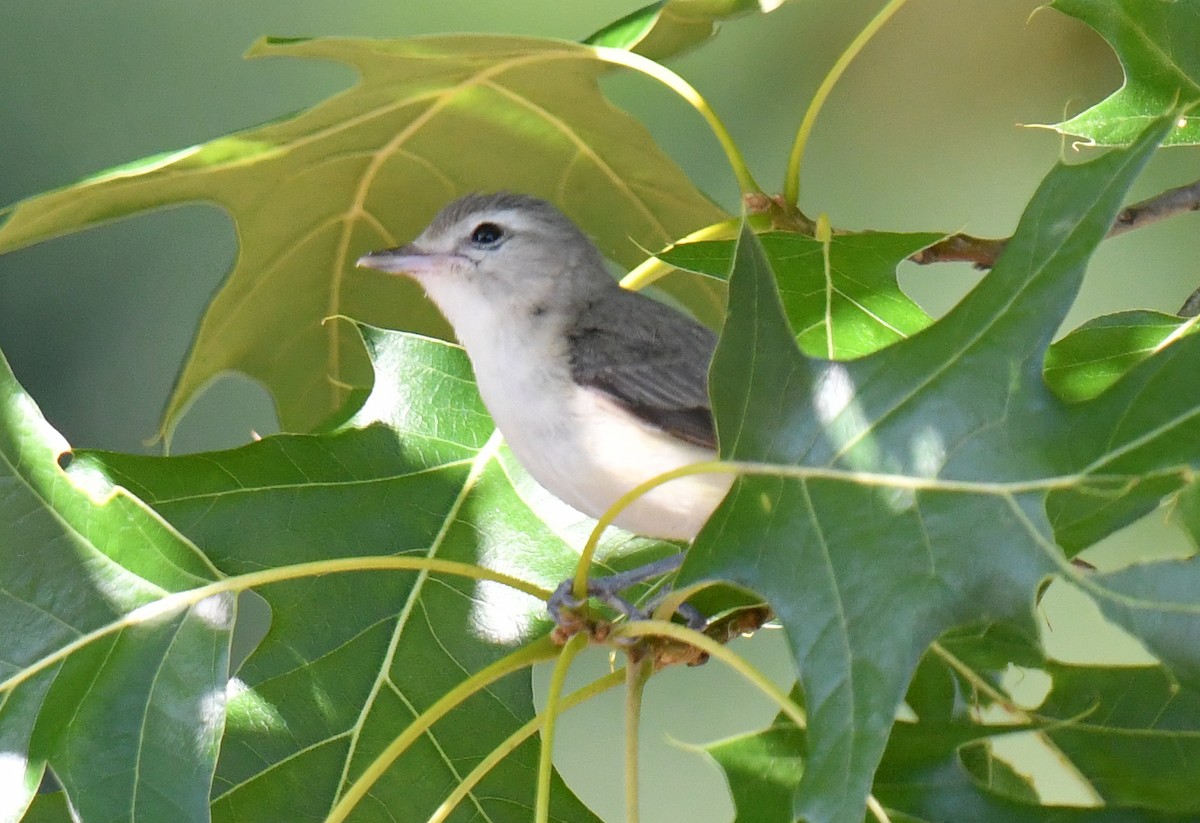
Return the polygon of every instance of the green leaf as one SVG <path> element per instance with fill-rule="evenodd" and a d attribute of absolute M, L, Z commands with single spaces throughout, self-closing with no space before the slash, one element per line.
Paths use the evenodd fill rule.
<path fill-rule="evenodd" d="M 1164 562 L 1084 579 L 1057 548 L 1045 502 L 1052 491 L 1078 514 L 1081 500 L 1104 501 L 1086 520 L 1094 533 L 1111 531 L 1158 503 L 1200 459 L 1200 387 L 1190 380 L 1198 350 L 1194 338 L 1182 339 L 1142 363 L 1108 391 L 1090 402 L 1066 405 L 1045 384 L 1042 373 L 1047 347 L 1073 299 L 1092 249 L 1105 235 L 1129 186 L 1172 124 L 1162 119 L 1130 148 L 1084 165 L 1056 168 L 1044 181 L 998 265 L 956 308 L 921 333 L 858 360 L 835 362 L 805 358 L 795 345 L 767 258 L 754 235 L 744 228 L 730 282 L 730 311 L 713 364 L 712 396 L 723 458 L 755 465 L 755 474 L 741 478 L 695 543 L 679 576 L 684 585 L 707 579 L 728 580 L 765 596 L 786 630 L 809 711 L 809 751 L 793 812 L 813 823 L 862 820 L 867 793 L 909 680 L 928 644 L 951 627 L 1001 619 L 1029 623 L 1035 594 L 1050 576 L 1070 577 L 1182 680 L 1199 681 L 1200 649 L 1190 640 L 1200 632 L 1199 571 Z"/>
<path fill-rule="evenodd" d="M 1120 666 L 1071 665 L 1045 658 L 1029 638 L 995 625 L 984 632 L 963 633 L 943 640 L 940 658 L 930 654 L 922 664 L 940 667 L 959 680 L 962 690 L 984 681 L 1000 695 L 1006 692 L 1006 680 L 1018 685 L 1037 676 L 1048 680 L 1044 693 L 1031 702 L 1017 701 L 1029 715 L 1028 722 L 1107 806 L 1146 806 L 1184 817 L 1200 812 L 1200 800 L 1190 788 L 1200 782 L 1200 689 L 1178 682 L 1172 672 L 1160 665 Z M 955 722 L 973 719 L 965 710 L 955 717 Z M 963 679 L 962 671 L 972 671 L 972 680 Z"/>
<path fill-rule="evenodd" d="M 71 823 L 72 820 L 64 793 L 58 792 L 39 794 L 29 809 L 21 819 L 22 823 Z"/>
<path fill-rule="evenodd" d="M 1091 784 L 1106 803 L 1116 805 L 1144 805 L 1181 814 L 1200 814 L 1200 798 L 1189 788 L 1200 784 L 1200 693 L 1194 688 L 1180 685 L 1171 673 L 1157 666 L 1085 669 L 1053 664 L 1047 667 L 1055 686 L 1045 702 L 1036 709 L 1039 715 L 1071 722 L 1046 730 L 1045 734 Z"/>
<path fill-rule="evenodd" d="M 655 60 L 661 60 L 678 54 L 704 42 L 716 34 L 718 21 L 732 19 L 759 11 L 768 11 L 781 4 L 784 0 L 769 4 L 759 0 L 663 0 L 641 8 L 604 27 L 583 41 L 590 45 L 618 48 L 632 51 Z"/>
<path fill-rule="evenodd" d="M 426 557 L 484 565 L 551 589 L 570 574 L 591 522 L 549 499 L 500 448 L 462 349 L 439 341 L 369 328 L 362 330 L 377 373 L 372 392 L 346 429 L 331 434 L 275 436 L 233 451 L 167 458 L 91 453 L 76 462 L 138 492 L 203 549 L 228 576 L 275 569 L 282 579 L 258 589 L 275 616 L 265 637 L 238 672 L 212 798 L 214 821 L 304 819 L 327 811 L 413 718 L 475 673 L 546 631 L 545 603 L 495 583 L 373 567 L 369 557 Z M 425 820 L 481 759 L 534 714 L 528 671 L 506 677 L 456 708 L 384 772 L 352 820 Z M 459 814 L 497 821 L 528 821 L 532 813 L 537 757 L 536 737 L 513 752 L 471 792 Z M 603 546 L 611 566 L 628 567 L 674 547 L 615 534 Z M 592 821 L 595 817 L 556 779 L 551 804 L 555 820 Z M 289 576 L 294 564 L 348 557 L 347 573 Z"/>
<path fill-rule="evenodd" d="M 771 726 L 757 733 L 742 735 L 703 747 L 706 752 L 725 773 L 737 813 L 734 823 L 791 823 L 792 798 L 803 774 L 803 753 L 806 743 L 805 734 L 788 717 L 780 715 Z M 794 692 L 790 698 L 800 701 L 801 695 Z"/>
<path fill-rule="evenodd" d="M 1096 318 L 1087 322 L 1050 347 L 1046 361 L 1045 376 L 1050 386 L 1065 400 L 1085 400 L 1098 396 L 1132 368 L 1181 335 L 1195 333 L 1196 322 L 1152 311 L 1128 311 Z"/>
<path fill-rule="evenodd" d="M 412 239 L 443 204 L 470 190 L 516 189 L 550 198 L 589 232 L 608 256 L 628 267 L 680 236 L 725 217 L 656 146 L 642 125 L 604 100 L 596 79 L 609 68 L 590 48 L 563 42 L 514 37 L 448 36 L 389 41 L 340 39 L 262 41 L 249 54 L 337 60 L 360 72 L 360 84 L 293 118 L 116 169 L 68 188 L 26 200 L 0 213 L 0 253 L 149 209 L 187 202 L 215 202 L 231 214 L 242 246 L 235 266 L 206 313 L 165 414 L 163 429 L 167 434 L 194 395 L 224 370 L 239 370 L 263 382 L 273 394 L 284 430 L 311 431 L 330 421 L 357 389 L 370 385 L 370 366 L 354 328 L 325 319 L 344 314 L 376 325 L 447 336 L 448 328 L 414 283 L 353 267 L 359 254 Z M 715 323 L 723 306 L 722 292 L 690 289 L 682 293 L 700 315 Z"/>
<path fill-rule="evenodd" d="M 1022 802 L 988 791 L 986 780 L 995 785 L 997 773 L 1004 773 L 1009 780 L 1013 774 L 1007 764 L 992 757 L 983 748 L 962 739 L 965 733 L 953 727 L 939 736 L 919 727 L 898 725 L 879 773 L 878 797 L 892 820 L 913 823 L 939 823 L 945 819 L 968 823 L 1188 823 L 1196 818 L 1193 812 L 1173 813 L 1138 807 L 1107 806 L 1096 808 L 1080 808 Z M 900 762 L 892 762 L 891 752 L 899 754 Z"/>
<path fill-rule="evenodd" d="M 1200 546 L 1200 484 L 1193 482 L 1186 487 L 1176 496 L 1171 518 L 1173 522 L 1179 526 L 1190 539 L 1194 546 Z"/>
<path fill-rule="evenodd" d="M 768 233 L 760 236 L 761 245 L 777 277 L 784 311 L 802 349 L 806 354 L 849 359 L 863 355 L 912 335 L 929 324 L 930 317 L 900 290 L 894 270 L 907 257 L 942 238 L 936 234 L 895 234 L 870 232 L 834 236 L 830 242 L 827 262 L 824 245 L 817 240 L 793 233 Z M 723 279 L 727 278 L 734 259 L 735 241 L 708 241 L 677 245 L 655 256 L 677 268 Z"/>
<path fill-rule="evenodd" d="M 163 603 L 170 593 L 196 589 L 218 576 L 196 549 L 140 501 L 86 470 L 69 476 L 59 467 L 72 459 L 69 445 L 49 426 L 0 356 L 0 626 L 0 747 L 5 752 L 0 778 L 0 820 L 19 820 L 49 765 L 62 788 L 76 813 L 81 820 L 162 821 L 207 821 L 208 795 L 224 720 L 224 699 L 235 605 L 232 595 L 217 593 L 194 602 Z"/>
<path fill-rule="evenodd" d="M 959 632 L 942 639 L 939 649 L 925 655 L 905 699 L 917 716 L 896 723 L 871 790 L 892 821 L 994 821 L 998 823 L 1123 823 L 1192 820 L 1196 813 L 1196 779 L 1200 692 L 1177 684 L 1162 666 L 1117 667 L 1075 666 L 1046 660 L 1027 637 L 1007 626 L 991 626 L 985 631 Z M 792 821 L 792 796 L 802 777 L 806 734 L 782 714 L 765 730 L 707 746 L 706 750 L 726 772 L 741 821 Z M 1092 809 L 1039 804 L 1035 788 L 1010 763 L 997 758 L 989 742 L 1016 733 L 1036 733 L 1106 805 Z M 1036 705 L 1020 707 L 1005 683 L 1020 684 L 1037 676 L 1050 681 Z M 998 706 L 1004 711 L 989 721 L 981 719 Z"/>
<path fill-rule="evenodd" d="M 1080 136 L 1097 145 L 1127 145 L 1141 133 L 1148 123 L 1173 110 L 1187 109 L 1200 98 L 1200 48 L 1200 5 L 1194 0 L 1167 2 L 1160 0 L 1052 0 L 1051 6 L 1086 23 L 1098 32 L 1115 50 L 1125 73 L 1125 81 L 1121 88 L 1103 101 L 1073 118 L 1052 126 L 1062 134 Z M 1178 117 L 1177 123 L 1164 140 L 1165 145 L 1194 145 L 1200 142 L 1200 116 L 1193 114 Z"/>

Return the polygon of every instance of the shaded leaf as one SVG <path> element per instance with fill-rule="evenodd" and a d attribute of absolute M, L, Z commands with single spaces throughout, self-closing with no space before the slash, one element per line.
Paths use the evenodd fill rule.
<path fill-rule="evenodd" d="M 1034 595 L 1050 575 L 1076 579 L 1110 617 L 1140 639 L 1179 678 L 1195 685 L 1200 652 L 1189 640 L 1200 631 L 1200 583 L 1184 564 L 1158 563 L 1081 579 L 1056 546 L 1045 502 L 1052 491 L 1092 534 L 1108 533 L 1158 503 L 1200 459 L 1200 386 L 1190 379 L 1199 350 L 1193 337 L 1181 340 L 1139 365 L 1103 395 L 1086 403 L 1066 405 L 1046 387 L 1042 374 L 1046 350 L 1078 288 L 1089 255 L 1107 230 L 1128 188 L 1171 124 L 1164 118 L 1131 148 L 1080 166 L 1056 168 L 1043 182 L 1000 261 L 988 276 L 946 316 L 922 332 L 858 360 L 835 362 L 805 358 L 796 347 L 768 260 L 753 234 L 743 230 L 730 283 L 730 310 L 713 365 L 712 394 L 723 458 L 761 465 L 762 474 L 741 478 L 698 539 L 681 572 L 682 582 L 724 578 L 764 595 L 785 627 L 809 710 L 809 754 L 793 812 L 812 822 L 859 821 L 895 715 L 918 660 L 935 637 L 953 627 L 1000 619 L 1029 623 Z M 1082 501 L 1103 501 L 1085 513 Z"/>
<path fill-rule="evenodd" d="M 1166 2 L 1159 0 L 1052 0 L 1051 6 L 1088 24 L 1108 42 L 1117 54 L 1125 74 L 1125 82 L 1119 90 L 1086 111 L 1052 127 L 1064 134 L 1081 136 L 1098 145 L 1126 145 L 1133 141 L 1149 123 L 1168 110 L 1186 107 L 1200 99 L 1200 51 L 1195 47 L 1200 41 L 1200 4 L 1193 0 Z M 1194 145 L 1200 142 L 1200 117 L 1193 113 L 1178 118 L 1177 126 L 1164 138 L 1165 145 Z"/>
<path fill-rule="evenodd" d="M 407 334 L 364 329 L 377 376 L 370 396 L 345 430 L 325 435 L 275 436 L 233 451 L 167 458 L 91 453 L 78 462 L 138 492 L 207 552 L 221 571 L 233 575 L 332 558 L 364 558 L 353 573 L 300 576 L 260 588 L 275 617 L 264 639 L 238 672 L 214 787 L 213 820 L 305 819 L 326 813 L 412 719 L 471 675 L 547 630 L 544 602 L 497 584 L 441 575 L 377 569 L 366 558 L 399 555 L 477 563 L 550 588 L 570 575 L 589 522 L 544 495 L 502 449 L 476 391 L 466 355 L 456 346 Z M 477 763 L 534 714 L 528 671 L 504 678 L 454 710 L 384 772 L 350 820 L 425 820 Z M 509 755 L 471 793 L 453 819 L 530 820 L 538 744 L 534 738 Z M 671 546 L 614 534 L 604 548 L 621 567 L 673 550 Z M 582 821 L 596 818 L 557 780 L 551 806 L 555 820 Z"/>
<path fill-rule="evenodd" d="M 982 781 L 1000 770 L 1012 778 L 1013 773 L 1006 764 L 991 757 L 979 746 L 966 745 L 953 728 L 939 739 L 917 727 L 897 726 L 888 750 L 904 754 L 903 763 L 893 763 L 887 756 L 880 768 L 877 796 L 894 821 L 901 820 L 913 823 L 939 823 L 948 819 L 967 823 L 1185 823 L 1195 817 L 1193 813 L 1172 813 L 1137 807 L 1118 807 L 1082 808 L 1024 803 L 988 791 Z"/>
<path fill-rule="evenodd" d="M 231 594 L 214 594 L 193 604 L 155 608 L 166 595 L 199 587 L 218 576 L 200 553 L 140 501 L 89 473 L 68 476 L 60 467 L 71 459 L 70 446 L 51 428 L 0 357 L 0 615 L 0 747 L 4 752 L 0 778 L 0 820 L 19 820 L 49 765 L 66 794 L 38 802 L 38 807 L 63 808 L 68 797 L 78 818 L 87 821 L 207 821 L 209 789 L 224 721 L 224 700 L 234 602 Z"/>
<path fill-rule="evenodd" d="M 23 818 L 21 823 L 67 823 L 71 820 L 69 808 L 66 802 L 65 796 L 61 791 L 48 794 L 39 794 Z"/>
<path fill-rule="evenodd" d="M 1045 733 L 1109 805 L 1140 805 L 1185 814 L 1200 815 L 1200 799 L 1192 789 L 1200 783 L 1200 692 L 1193 687 L 1179 684 L 1171 673 L 1159 667 L 1076 668 L 1059 665 L 1047 666 L 1054 685 L 1046 701 L 1036 709 L 1040 716 L 1074 720 Z"/>
<path fill-rule="evenodd" d="M 1200 707 L 1197 690 L 1172 686 L 1170 674 L 1158 666 L 1128 667 L 1073 666 L 1046 660 L 1027 637 L 1009 627 L 991 626 L 985 631 L 962 632 L 942 639 L 941 650 L 924 657 L 907 695 L 907 705 L 921 707 L 914 719 L 896 722 L 871 790 L 891 819 L 923 823 L 951 820 L 975 823 L 1182 823 L 1195 817 L 1194 775 Z M 738 809 L 738 820 L 764 823 L 792 821 L 792 798 L 802 774 L 806 735 L 782 714 L 767 729 L 705 747 L 725 772 Z M 1009 733 L 1038 733 L 1065 757 L 1069 767 L 1100 794 L 1104 807 L 1078 808 L 1040 804 L 1028 779 L 991 752 L 989 741 Z M 1036 706 L 1025 707 L 1025 717 L 1006 693 L 1005 679 L 1014 664 L 1031 667 L 1051 681 L 1047 692 Z M 980 711 L 995 704 L 988 693 L 1004 696 L 1009 718 L 982 722 Z"/>
<path fill-rule="evenodd" d="M 1171 671 L 1160 665 L 1121 666 L 1075 665 L 1047 659 L 1029 638 L 995 625 L 984 632 L 965 633 L 942 640 L 943 657 L 929 655 L 923 664 L 941 668 L 965 690 L 983 682 L 1002 695 L 1036 676 L 1048 680 L 1044 693 L 1034 701 L 1015 701 L 1028 716 L 1028 722 L 1055 749 L 1104 804 L 1114 806 L 1143 806 L 1182 815 L 1200 812 L 1200 800 L 1191 789 L 1200 779 L 1200 688 L 1178 682 Z M 973 719 L 968 712 L 955 713 L 956 723 Z M 975 702 L 991 704 L 985 694 L 973 692 Z M 963 679 L 962 671 L 971 671 L 974 681 Z"/>
<path fill-rule="evenodd" d="M 1188 537 L 1194 547 L 1200 547 L 1200 484 L 1192 482 L 1175 497 L 1171 520 L 1179 526 Z"/>
<path fill-rule="evenodd" d="M 249 55 L 333 59 L 358 70 L 358 85 L 297 116 L 177 152 L 130 164 L 58 191 L 28 199 L 0 213 L 0 253 L 141 211 L 184 202 L 216 202 L 232 215 L 242 245 L 234 269 L 206 313 L 165 414 L 164 429 L 168 433 L 192 397 L 220 372 L 234 368 L 262 381 L 273 394 L 284 430 L 311 431 L 330 421 L 356 389 L 370 385 L 370 367 L 354 328 L 324 320 L 342 314 L 381 326 L 448 335 L 447 326 L 414 283 L 352 267 L 360 254 L 413 238 L 443 204 L 467 191 L 515 189 L 550 198 L 590 233 L 608 256 L 628 267 L 644 258 L 643 248 L 656 248 L 724 216 L 656 146 L 642 125 L 604 100 L 596 80 L 609 67 L 584 45 L 519 37 L 447 36 L 388 41 L 341 39 L 261 41 Z M 715 322 L 724 304 L 720 292 L 689 289 L 682 293 L 701 316 Z"/>

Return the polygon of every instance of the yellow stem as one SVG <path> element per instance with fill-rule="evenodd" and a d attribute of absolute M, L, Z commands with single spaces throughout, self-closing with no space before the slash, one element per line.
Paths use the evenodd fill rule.
<path fill-rule="evenodd" d="M 1074 487 L 1087 483 L 1089 468 L 1080 473 L 1023 481 L 981 482 L 844 469 L 829 467 L 713 460 L 686 465 L 650 478 L 618 498 L 598 520 L 582 550 L 573 583 L 572 595 L 579 600 L 585 599 L 588 575 L 601 535 L 622 511 L 638 498 L 655 488 L 682 477 L 706 473 L 771 476 L 801 480 L 827 480 L 882 488 L 955 494 L 994 495 L 1010 499 L 1015 495 Z M 1107 493 L 1114 497 L 1120 496 L 1137 482 L 1137 478 L 1130 477 L 1120 484 L 1108 484 L 1091 490 L 1096 494 Z M 1192 477 L 1189 468 L 1164 472 L 1168 476 Z"/>
<path fill-rule="evenodd" d="M 891 820 L 883 806 L 874 795 L 868 795 L 867 806 L 877 823 L 891 823 Z"/>
<path fill-rule="evenodd" d="M 654 78 L 675 92 L 693 107 L 705 119 L 725 153 L 743 194 L 762 193 L 761 189 L 754 179 L 742 155 L 725 126 L 697 90 L 676 73 L 656 62 L 633 52 L 609 47 L 595 46 L 593 50 L 599 59 L 633 69 Z"/>
<path fill-rule="evenodd" d="M 652 256 L 632 270 L 621 279 L 620 284 L 624 288 L 637 291 L 649 285 L 676 268 Z M 736 237 L 744 218 L 738 217 L 704 227 L 676 241 L 672 246 L 693 242 L 722 239 L 730 239 Z"/>
<path fill-rule="evenodd" d="M 906 0 L 891 0 L 859 33 L 835 63 L 818 88 L 805 113 L 789 158 L 784 184 L 784 201 L 791 206 L 799 206 L 802 163 L 805 149 L 818 115 L 833 88 L 849 65 L 884 24 L 905 4 Z"/>
<path fill-rule="evenodd" d="M 648 655 L 635 663 L 631 660 L 626 670 L 627 695 L 625 717 L 625 779 L 626 823 L 638 823 L 640 816 L 639 805 L 639 740 L 640 720 L 644 689 L 652 672 L 652 660 Z"/>
<path fill-rule="evenodd" d="M 128 628 L 181 611 L 215 595 L 246 590 L 257 586 L 300 578 L 339 573 L 380 570 L 423 570 L 497 582 L 545 601 L 551 596 L 549 591 L 521 579 L 472 564 L 425 557 L 361 556 L 309 562 L 228 577 L 204 586 L 170 594 L 132 610 L 115 621 L 76 638 L 56 651 L 25 667 L 0 684 L 0 694 L 15 687 L 93 642 Z"/>
<path fill-rule="evenodd" d="M 641 620 L 613 625 L 611 638 L 665 637 L 694 646 L 725 663 L 771 700 L 800 728 L 806 728 L 806 718 L 803 711 L 790 697 L 750 663 L 721 644 L 702 633 L 668 621 L 656 620 Z"/>
<path fill-rule="evenodd" d="M 815 237 L 822 245 L 823 271 L 826 283 L 825 292 L 825 333 L 827 345 L 827 358 L 833 360 L 835 356 L 834 325 L 833 320 L 833 304 L 834 286 L 832 281 L 831 256 L 832 228 L 828 216 L 822 212 L 817 219 Z"/>
<path fill-rule="evenodd" d="M 704 634 L 672 622 L 653 619 L 615 625 L 610 638 L 666 637 L 695 646 L 728 665 L 776 704 L 787 717 L 800 729 L 806 728 L 807 722 L 804 712 L 791 698 L 750 663 L 721 644 Z M 868 795 L 868 807 L 879 823 L 890 823 L 887 814 L 874 795 Z"/>
<path fill-rule="evenodd" d="M 549 817 L 550 789 L 553 770 L 553 745 L 564 682 L 571 663 L 576 655 L 585 647 L 588 641 L 588 635 L 582 632 L 573 636 L 562 648 L 555 665 L 550 684 L 544 715 L 535 800 L 535 823 L 548 823 Z"/>
<path fill-rule="evenodd" d="M 470 772 L 457 785 L 426 823 L 443 823 L 458 806 L 496 765 L 521 745 L 544 725 L 545 713 L 533 717 L 497 746 Z M 625 678 L 625 672 L 619 669 L 583 687 L 562 699 L 560 706 L 560 713 L 620 684 Z"/>
<path fill-rule="evenodd" d="M 407 749 L 440 719 L 469 698 L 503 677 L 541 661 L 551 659 L 561 650 L 546 636 L 485 667 L 450 690 L 417 717 L 375 758 L 352 784 L 326 817 L 324 823 L 342 823 L 351 813 L 379 779 Z"/>
<path fill-rule="evenodd" d="M 707 461 L 681 467 L 658 475 L 634 487 L 620 497 L 601 515 L 586 542 L 579 559 L 573 583 L 572 596 L 577 600 L 585 600 L 587 593 L 587 582 L 590 568 L 602 534 L 621 512 L 637 499 L 654 488 L 677 478 L 706 472 L 735 473 L 740 470 L 730 464 L 717 461 Z"/>

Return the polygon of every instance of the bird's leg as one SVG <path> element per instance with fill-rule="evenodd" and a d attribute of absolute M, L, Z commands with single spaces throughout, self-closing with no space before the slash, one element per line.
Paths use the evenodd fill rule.
<path fill-rule="evenodd" d="M 676 606 L 675 613 L 683 617 L 688 627 L 697 631 L 702 631 L 708 626 L 708 619 L 700 610 L 688 603 L 684 602 Z M 672 586 L 668 583 L 642 605 L 642 611 L 647 614 L 652 614 L 672 591 Z"/>
<path fill-rule="evenodd" d="M 588 578 L 587 595 L 595 598 L 631 619 L 645 619 L 650 611 L 671 591 L 669 586 L 664 587 L 645 608 L 639 608 L 621 596 L 621 592 L 638 584 L 677 570 L 682 563 L 685 555 L 681 552 L 633 569 L 600 578 Z M 564 621 L 561 616 L 564 610 L 578 608 L 583 603 L 572 596 L 573 579 L 568 579 L 559 586 L 548 601 L 548 609 L 552 618 L 561 625 Z M 688 626 L 697 630 L 705 628 L 706 619 L 697 609 L 683 603 L 677 610 L 687 621 Z"/>

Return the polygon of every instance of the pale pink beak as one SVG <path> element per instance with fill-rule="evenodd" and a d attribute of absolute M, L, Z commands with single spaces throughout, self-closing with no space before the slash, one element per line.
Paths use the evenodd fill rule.
<path fill-rule="evenodd" d="M 458 268 L 462 262 L 460 256 L 449 254 L 427 253 L 411 243 L 403 246 L 371 252 L 358 258 L 356 266 L 362 268 L 368 268 L 387 273 L 405 275 L 419 279 L 424 276 L 437 274 Z"/>

